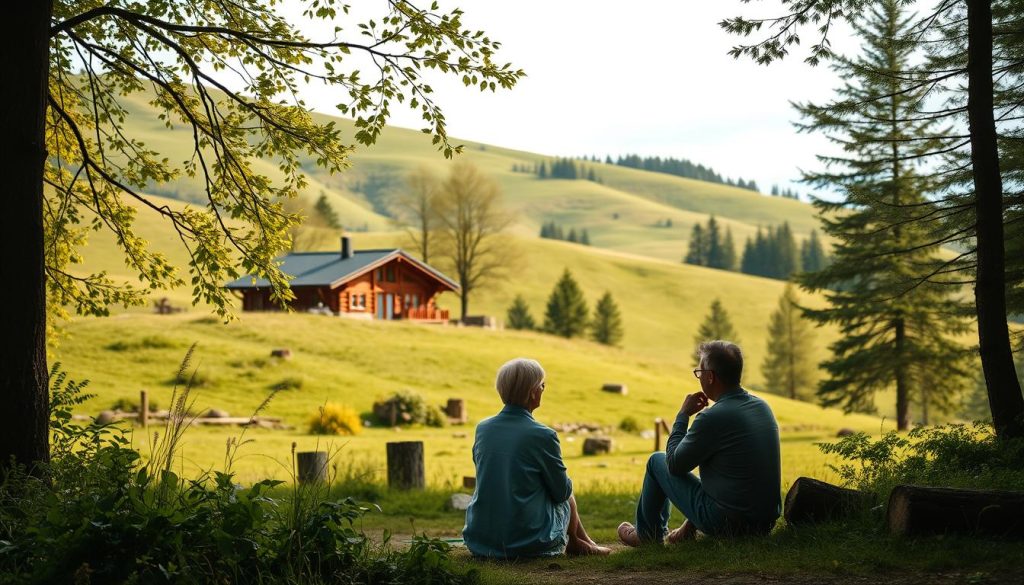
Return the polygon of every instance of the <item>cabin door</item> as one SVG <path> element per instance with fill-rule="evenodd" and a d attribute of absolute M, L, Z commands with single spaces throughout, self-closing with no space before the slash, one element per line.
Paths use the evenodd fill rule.
<path fill-rule="evenodd" d="M 394 294 L 377 293 L 376 312 L 376 318 L 381 319 L 392 320 L 394 317 Z"/>

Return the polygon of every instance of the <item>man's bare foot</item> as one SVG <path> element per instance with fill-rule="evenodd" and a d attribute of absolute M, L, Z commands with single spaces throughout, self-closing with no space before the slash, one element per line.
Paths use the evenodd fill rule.
<path fill-rule="evenodd" d="M 571 556 L 592 556 L 590 555 L 600 556 L 609 555 L 612 551 L 610 548 L 597 545 L 593 543 L 577 539 L 568 544 L 565 551 L 566 555 Z"/>
<path fill-rule="evenodd" d="M 666 537 L 666 541 L 670 544 L 676 544 L 688 540 L 694 540 L 696 537 L 697 530 L 695 525 L 688 519 L 678 528 L 670 531 Z"/>
<path fill-rule="evenodd" d="M 635 527 L 630 522 L 623 522 L 618 527 L 617 532 L 619 540 L 624 544 L 631 547 L 638 547 L 641 543 L 640 539 Z"/>

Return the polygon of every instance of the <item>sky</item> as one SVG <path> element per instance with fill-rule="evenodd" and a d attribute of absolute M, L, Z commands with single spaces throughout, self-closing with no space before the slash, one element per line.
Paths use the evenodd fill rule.
<path fill-rule="evenodd" d="M 798 118 L 789 101 L 826 101 L 839 81 L 827 66 L 812 67 L 802 62 L 807 52 L 798 48 L 788 59 L 765 67 L 726 54 L 741 38 L 725 33 L 716 23 L 731 15 L 769 15 L 779 10 L 779 2 L 742 3 L 737 0 L 632 0 L 628 2 L 600 0 L 516 0 L 443 1 L 442 8 L 461 6 L 467 28 L 484 30 L 502 45 L 497 61 L 511 62 L 528 74 L 514 89 L 482 94 L 454 80 L 431 80 L 448 121 L 449 135 L 462 139 L 558 156 L 637 154 L 681 158 L 710 166 L 725 176 L 755 180 L 763 193 L 776 184 L 806 193 L 809 187 L 796 183 L 802 169 L 818 169 L 815 154 L 827 151 L 829 145 L 821 135 L 798 134 L 791 123 Z M 308 102 L 314 109 L 333 114 L 337 98 L 312 90 Z M 857 44 L 843 27 L 830 35 L 834 48 L 842 52 L 855 51 Z M 420 129 L 419 113 L 396 109 L 391 124 Z M 815 36 L 807 29 L 805 45 Z"/>

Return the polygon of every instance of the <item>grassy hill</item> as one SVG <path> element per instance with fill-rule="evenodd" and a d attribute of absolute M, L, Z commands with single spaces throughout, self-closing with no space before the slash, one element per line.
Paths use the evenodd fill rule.
<path fill-rule="evenodd" d="M 191 343 L 199 342 L 194 361 L 203 384 L 196 389 L 196 413 L 215 406 L 240 417 L 252 413 L 276 384 L 289 378 L 295 388 L 278 392 L 264 412 L 298 427 L 293 431 L 250 430 L 237 467 L 243 480 L 265 475 L 285 477 L 292 442 L 300 450 L 332 448 L 338 451 L 339 473 L 382 473 L 385 441 L 425 440 L 428 481 L 437 486 L 471 474 L 472 423 L 499 411 L 501 403 L 492 385 L 495 372 L 504 361 L 520 355 L 538 358 L 547 370 L 548 389 L 537 415 L 544 423 L 593 422 L 615 428 L 625 416 L 632 416 L 645 428 L 651 428 L 654 417 L 673 417 L 684 395 L 699 388 L 688 363 L 607 347 L 580 340 L 563 340 L 532 332 L 495 331 L 394 322 L 369 322 L 302 314 L 249 314 L 230 324 L 196 314 L 158 315 L 123 314 L 104 319 L 82 318 L 69 323 L 69 335 L 52 355 L 74 379 L 90 378 L 89 390 L 97 395 L 79 408 L 93 415 L 122 398 L 137 400 L 139 389 L 147 389 L 153 401 L 165 408 L 169 403 L 178 363 Z M 375 399 L 406 389 L 422 394 L 430 404 L 442 404 L 452 396 L 466 399 L 470 426 L 397 430 L 371 427 L 355 438 L 324 438 L 307 434 L 305 424 L 323 403 L 344 403 L 366 414 Z M 783 432 L 784 484 L 802 474 L 831 477 L 813 443 L 830 438 L 843 426 L 876 433 L 882 424 L 878 418 L 841 413 L 763 393 L 775 412 Z M 569 471 L 581 485 L 637 488 L 653 441 L 615 430 L 616 450 L 609 456 L 582 457 L 583 436 L 561 435 Z M 181 466 L 185 474 L 222 465 L 227 437 L 239 435 L 239 429 L 195 428 L 186 435 Z M 612 381 L 629 384 L 627 396 L 600 392 L 601 383 Z M 290 347 L 295 357 L 285 362 L 269 358 L 271 348 Z M 145 454 L 149 449 L 151 433 L 137 432 L 133 443 Z"/>
<path fill-rule="evenodd" d="M 513 165 L 530 165 L 552 159 L 546 155 L 506 149 L 478 143 L 467 143 L 463 158 L 474 163 L 502 184 L 508 206 L 519 214 L 518 231 L 536 236 L 542 223 L 553 220 L 568 227 L 587 228 L 594 246 L 674 261 L 683 258 L 691 226 L 714 213 L 733 233 L 739 253 L 746 238 L 755 234 L 757 226 L 789 222 L 800 239 L 816 226 L 812 208 L 807 204 L 783 198 L 765 196 L 743 189 L 600 163 L 583 163 L 593 170 L 602 183 L 580 180 L 540 180 L 530 173 L 512 172 Z M 372 148 L 359 147 L 352 157 L 352 169 L 340 175 L 330 175 L 305 161 L 310 183 L 302 195 L 309 203 L 324 193 L 348 229 L 376 231 L 389 229 L 385 199 L 390 192 L 403 188 L 404 177 L 417 167 L 428 167 L 443 175 L 451 161 L 444 160 L 421 132 L 399 128 L 388 128 Z M 184 161 L 193 155 L 191 132 L 180 126 L 169 130 L 157 119 L 144 93 L 127 98 L 129 132 L 175 161 Z M 170 198 L 195 202 L 204 200 L 203 185 L 198 179 L 183 177 L 171 183 L 150 185 L 149 191 Z M 335 122 L 344 140 L 352 140 L 355 131 L 350 120 L 317 114 L 319 120 Z M 274 178 L 280 174 L 274 161 L 256 161 L 253 168 Z M 672 219 L 672 228 L 657 227 L 664 219 Z"/>

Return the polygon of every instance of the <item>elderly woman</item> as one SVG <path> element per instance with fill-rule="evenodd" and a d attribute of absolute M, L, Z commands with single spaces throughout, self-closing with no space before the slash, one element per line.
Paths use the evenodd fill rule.
<path fill-rule="evenodd" d="M 537 361 L 520 358 L 509 361 L 498 370 L 496 388 L 505 406 L 498 414 L 479 423 L 476 430 L 473 452 L 477 480 L 475 492 L 467 510 L 463 535 L 467 548 L 476 556 L 499 558 L 535 557 L 561 555 L 609 554 L 610 549 L 598 546 L 587 534 L 579 518 L 570 480 L 563 462 L 556 432 L 533 419 L 532 412 L 540 406 L 545 386 L 545 372 Z"/>

